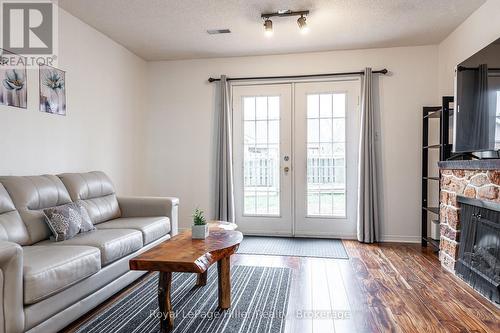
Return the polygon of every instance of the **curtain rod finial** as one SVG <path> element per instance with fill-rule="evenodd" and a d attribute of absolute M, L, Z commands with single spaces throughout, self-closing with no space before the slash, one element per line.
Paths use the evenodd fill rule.
<path fill-rule="evenodd" d="M 208 82 L 213 82 L 217 79 L 215 79 L 211 77 L 208 79 Z"/>

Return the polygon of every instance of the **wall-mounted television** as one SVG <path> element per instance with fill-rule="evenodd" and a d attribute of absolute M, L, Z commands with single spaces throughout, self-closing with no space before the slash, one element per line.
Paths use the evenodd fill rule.
<path fill-rule="evenodd" d="M 456 71 L 454 129 L 453 152 L 458 153 L 470 153 L 500 150 L 500 38 L 458 65 Z"/>

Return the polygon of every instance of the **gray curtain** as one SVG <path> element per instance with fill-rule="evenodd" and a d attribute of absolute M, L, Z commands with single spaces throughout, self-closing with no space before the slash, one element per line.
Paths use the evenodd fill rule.
<path fill-rule="evenodd" d="M 490 123 L 488 85 L 488 64 L 480 64 L 477 71 L 473 71 L 475 77 L 474 92 L 475 97 L 474 114 L 478 115 L 472 118 L 471 131 L 478 138 L 474 140 L 481 147 L 490 147 L 494 150 L 494 144 L 490 146 L 490 128 L 489 130 Z"/>
<path fill-rule="evenodd" d="M 216 181 L 215 186 L 216 196 L 215 205 L 216 219 L 225 221 L 234 222 L 235 218 L 234 213 L 234 191 L 233 172 L 232 149 L 232 124 L 230 98 L 230 88 L 225 75 L 222 75 L 219 83 L 220 103 L 217 112 L 218 115 L 216 124 L 217 128 L 216 153 Z"/>
<path fill-rule="evenodd" d="M 358 171 L 358 198 L 357 221 L 357 235 L 358 241 L 365 243 L 372 243 L 378 241 L 379 233 L 379 222 L 380 215 L 378 197 L 377 161 L 376 150 L 376 142 L 375 107 L 373 91 L 373 76 L 371 68 L 365 68 L 362 84 L 361 114 L 360 129 L 359 156 Z"/>

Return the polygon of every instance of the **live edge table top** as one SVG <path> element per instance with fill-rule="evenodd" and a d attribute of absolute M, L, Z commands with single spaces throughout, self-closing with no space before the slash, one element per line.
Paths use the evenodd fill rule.
<path fill-rule="evenodd" d="M 163 242 L 134 258 L 129 261 L 130 269 L 135 270 L 157 271 L 164 272 L 182 272 L 203 273 L 214 263 L 236 252 L 243 238 L 242 232 L 234 230 L 235 225 L 222 222 L 211 222 L 209 225 L 209 236 L 205 239 L 192 239 L 190 230 L 183 231 L 170 239 Z"/>

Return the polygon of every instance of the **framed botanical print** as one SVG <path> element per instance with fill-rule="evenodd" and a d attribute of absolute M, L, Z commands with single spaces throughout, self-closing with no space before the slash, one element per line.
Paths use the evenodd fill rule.
<path fill-rule="evenodd" d="M 0 105 L 3 105 L 27 109 L 27 81 L 26 58 L 2 49 L 0 49 Z"/>
<path fill-rule="evenodd" d="M 40 111 L 60 115 L 66 115 L 66 98 L 65 71 L 46 65 L 41 65 L 39 69 L 40 101 Z"/>

